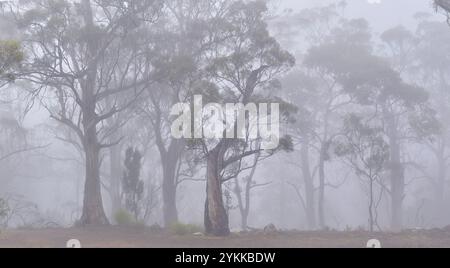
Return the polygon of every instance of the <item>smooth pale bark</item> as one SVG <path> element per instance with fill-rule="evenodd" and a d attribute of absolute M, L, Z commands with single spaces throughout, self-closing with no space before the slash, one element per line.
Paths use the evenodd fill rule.
<path fill-rule="evenodd" d="M 237 178 L 235 178 L 235 184 L 234 191 L 237 201 L 240 214 L 241 218 L 241 229 L 243 230 L 247 230 L 248 224 L 248 211 L 244 203 L 244 199 L 242 196 L 242 189 L 239 183 L 239 179 Z"/>
<path fill-rule="evenodd" d="M 109 150 L 110 158 L 110 177 L 111 183 L 110 181 L 111 188 L 110 186 L 111 206 L 111 215 L 115 215 L 119 211 L 120 211 L 122 206 L 121 203 L 121 191 L 120 193 L 121 185 L 121 176 L 122 172 L 121 168 L 122 164 L 120 154 L 121 156 L 121 145 L 111 147 Z"/>
<path fill-rule="evenodd" d="M 248 230 L 248 218 L 250 210 L 250 200 L 251 196 L 250 196 L 253 184 L 253 179 L 256 171 L 257 165 L 258 160 L 261 154 L 256 154 L 254 159 L 253 166 L 249 175 L 246 179 L 244 186 L 245 186 L 244 196 L 242 196 L 242 190 L 239 183 L 238 178 L 235 179 L 235 186 L 234 191 L 237 198 L 239 211 L 241 216 L 241 226 L 242 230 Z"/>
<path fill-rule="evenodd" d="M 398 145 L 392 141 L 391 146 L 391 175 L 390 173 L 391 181 L 391 210 L 392 216 L 391 223 L 391 227 L 393 231 L 400 231 L 402 228 L 402 212 L 403 214 L 402 205 L 404 196 L 405 186 L 404 170 L 402 165 L 400 161 L 400 155 Z"/>
<path fill-rule="evenodd" d="M 437 164 L 437 170 L 432 182 L 434 193 L 434 201 L 433 212 L 436 224 L 442 226 L 446 224 L 446 214 L 441 212 L 446 210 L 445 198 L 446 180 L 448 168 L 448 163 L 446 155 L 446 141 L 443 139 L 438 142 L 438 148 L 433 148 Z"/>
<path fill-rule="evenodd" d="M 438 148 L 433 150 L 436 156 L 438 170 L 437 171 L 437 177 L 435 183 L 433 184 L 435 189 L 435 210 L 435 214 L 440 224 L 445 224 L 445 217 L 442 212 L 446 210 L 445 199 L 445 194 L 446 184 L 448 169 L 448 151 L 448 143 L 446 134 L 448 133 L 448 128 L 444 126 L 444 130 L 439 140 L 438 144 Z M 440 83 L 439 92 L 438 105 L 438 110 L 439 114 L 444 115 L 449 113 L 448 105 L 446 95 L 447 97 L 448 85 L 446 79 L 445 72 L 440 70 Z"/>
<path fill-rule="evenodd" d="M 375 223 L 374 214 L 374 180 L 370 175 L 369 180 L 370 180 L 369 185 L 369 209 L 368 207 L 369 213 L 369 230 L 370 232 L 374 232 L 374 227 Z"/>
<path fill-rule="evenodd" d="M 328 151 L 330 143 L 329 138 L 330 120 L 330 116 L 332 112 L 330 106 L 328 106 L 325 113 L 324 118 L 324 127 L 322 136 L 322 140 L 320 144 L 320 151 L 318 167 L 319 179 L 318 207 L 318 212 L 319 226 L 322 230 L 326 228 L 325 213 L 325 200 L 326 180 L 325 167 L 328 155 Z"/>
<path fill-rule="evenodd" d="M 325 218 L 324 208 L 325 198 L 325 171 L 326 149 L 327 149 L 325 145 L 322 145 L 322 146 L 319 158 L 319 165 L 318 169 L 319 173 L 319 186 L 318 207 L 318 212 L 319 224 L 320 228 L 324 229 L 326 227 Z"/>
<path fill-rule="evenodd" d="M 168 154 L 162 164 L 163 166 L 163 182 L 162 186 L 163 196 L 163 211 L 164 223 L 167 228 L 178 221 L 178 216 L 176 202 L 176 194 L 177 190 L 176 179 L 176 169 L 178 162 L 177 160 L 178 156 Z"/>
<path fill-rule="evenodd" d="M 172 138 L 167 141 L 163 139 L 161 120 L 162 122 L 162 114 L 159 106 L 158 106 L 154 100 L 156 113 L 155 112 L 156 119 L 153 125 L 155 136 L 156 145 L 158 149 L 161 161 L 163 177 L 162 186 L 163 214 L 164 226 L 169 227 L 178 221 L 177 202 L 177 195 L 178 179 L 177 168 L 181 160 L 182 155 L 185 149 L 185 140 Z"/>
<path fill-rule="evenodd" d="M 159 151 L 162 164 L 163 179 L 162 186 L 163 208 L 164 227 L 169 227 L 178 221 L 177 202 L 177 189 L 178 185 L 177 180 L 177 172 L 176 170 L 181 160 L 181 156 L 185 148 L 185 141 L 178 139 L 172 139 L 167 149 L 164 144 L 162 136 L 159 127 L 161 126 L 156 126 L 155 131 L 157 147 Z"/>
<path fill-rule="evenodd" d="M 444 195 L 446 179 L 447 172 L 447 168 L 448 164 L 446 160 L 445 153 L 445 145 L 442 145 L 439 149 L 438 157 L 437 162 L 438 160 L 438 175 L 436 189 L 436 200 L 439 205 L 439 206 L 443 207 L 444 205 Z"/>
<path fill-rule="evenodd" d="M 308 229 L 313 230 L 316 228 L 316 222 L 315 201 L 315 196 L 314 191 L 315 193 L 313 178 L 311 174 L 310 167 L 309 150 L 309 146 L 308 141 L 305 141 L 301 148 L 301 164 L 303 179 L 305 187 L 305 205 Z"/>
<path fill-rule="evenodd" d="M 394 116 L 388 112 L 385 111 L 384 114 L 387 124 L 387 135 L 389 140 L 390 150 L 390 173 L 391 207 L 391 227 L 392 231 L 400 231 L 403 226 L 402 216 L 403 212 L 402 208 L 405 191 L 405 186 L 404 167 L 401 161 L 401 150 L 400 148 L 398 131 L 396 121 Z"/>

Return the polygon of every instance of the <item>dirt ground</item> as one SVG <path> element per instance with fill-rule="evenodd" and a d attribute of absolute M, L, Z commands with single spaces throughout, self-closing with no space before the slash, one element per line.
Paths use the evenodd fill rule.
<path fill-rule="evenodd" d="M 393 248 L 404 247 L 409 248 L 450 247 L 450 230 L 426 230 L 407 231 L 398 234 L 382 233 L 370 234 L 363 232 L 289 232 L 234 234 L 227 238 L 222 238 L 190 235 L 184 236 L 171 235 L 163 232 L 157 232 L 144 228 L 104 227 L 100 228 L 84 228 L 28 230 L 9 230 L 0 232 L 0 247 L 37 248 L 61 248 L 66 246 L 66 242 L 70 239 L 77 239 L 81 242 L 83 247 L 92 248 L 125 248 L 129 247 L 134 248 L 273 248 L 363 248 L 369 239 L 378 239 L 384 247 Z"/>

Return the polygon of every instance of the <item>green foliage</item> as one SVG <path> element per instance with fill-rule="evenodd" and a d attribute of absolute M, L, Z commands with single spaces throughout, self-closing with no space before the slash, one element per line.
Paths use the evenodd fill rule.
<path fill-rule="evenodd" d="M 351 114 L 345 119 L 344 128 L 345 139 L 336 142 L 335 147 L 335 153 L 339 156 L 348 158 L 353 166 L 354 166 L 357 172 L 370 171 L 369 174 L 376 174 L 382 171 L 387 165 L 389 158 L 389 144 L 384 140 L 383 129 L 375 124 L 364 121 L 361 117 Z"/>
<path fill-rule="evenodd" d="M 8 213 L 9 209 L 8 202 L 7 204 L 6 200 L 0 198 L 0 223 L 2 219 L 2 218 L 6 217 Z"/>
<path fill-rule="evenodd" d="M 280 150 L 282 150 L 288 152 L 293 152 L 294 150 L 294 143 L 292 137 L 288 135 L 286 135 L 281 138 L 280 137 L 279 146 Z"/>
<path fill-rule="evenodd" d="M 380 36 L 382 40 L 390 45 L 395 45 L 397 42 L 402 43 L 414 42 L 414 37 L 412 33 L 403 26 L 398 26 L 390 29 L 381 34 L 381 36 Z"/>
<path fill-rule="evenodd" d="M 114 219 L 117 224 L 121 226 L 128 226 L 135 225 L 136 223 L 134 216 L 127 211 L 122 209 L 122 210 L 117 211 L 114 216 Z"/>
<path fill-rule="evenodd" d="M 409 115 L 409 123 L 412 129 L 416 135 L 420 138 L 432 138 L 436 135 L 443 135 L 443 125 L 438 119 L 435 111 L 431 109 L 424 109 L 423 110 L 413 114 Z"/>
<path fill-rule="evenodd" d="M 436 0 L 434 1 L 437 8 L 441 8 L 447 12 L 450 13 L 450 1 L 448 0 Z"/>
<path fill-rule="evenodd" d="M 21 47 L 19 42 L 12 40 L 0 40 L 0 80 L 13 81 L 15 77 L 10 71 L 18 66 L 19 63 L 23 60 L 24 56 L 23 52 L 21 51 Z"/>
<path fill-rule="evenodd" d="M 266 22 L 264 20 L 267 10 L 266 2 L 261 1 L 237 1 L 232 3 L 224 17 L 227 18 L 222 23 L 218 29 L 221 35 L 229 37 L 218 47 L 223 53 L 218 57 L 214 59 L 207 69 L 210 74 L 221 79 L 232 82 L 234 89 L 239 91 L 248 90 L 247 94 L 251 96 L 257 84 L 264 84 L 261 82 L 269 82 L 274 75 L 282 73 L 292 68 L 295 64 L 295 58 L 288 52 L 282 49 L 277 40 L 270 35 Z"/>
<path fill-rule="evenodd" d="M 203 228 L 197 225 L 193 224 L 185 224 L 181 223 L 177 222 L 179 223 L 175 223 L 170 226 L 170 232 L 174 234 L 182 236 L 189 235 L 200 232 L 203 232 Z"/>
<path fill-rule="evenodd" d="M 122 184 L 123 190 L 125 197 L 125 206 L 134 216 L 137 221 L 139 214 L 139 206 L 143 196 L 144 190 L 144 182 L 140 179 L 141 165 L 141 161 L 142 157 L 140 152 L 136 149 L 129 147 L 126 152 L 125 165 L 125 169 L 122 180 Z"/>

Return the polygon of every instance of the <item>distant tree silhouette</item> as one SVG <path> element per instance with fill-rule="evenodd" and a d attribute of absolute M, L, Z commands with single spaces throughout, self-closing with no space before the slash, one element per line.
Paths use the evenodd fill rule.
<path fill-rule="evenodd" d="M 125 169 L 123 174 L 122 183 L 126 209 L 131 212 L 134 216 L 136 220 L 139 218 L 139 204 L 142 199 L 144 190 L 144 183 L 141 179 L 140 181 L 141 162 L 142 157 L 140 152 L 136 149 L 129 147 L 126 152 L 126 156 L 124 164 L 125 165 Z"/>

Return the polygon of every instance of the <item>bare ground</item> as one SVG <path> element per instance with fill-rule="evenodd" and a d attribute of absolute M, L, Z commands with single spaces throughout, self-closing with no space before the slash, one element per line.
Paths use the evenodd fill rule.
<path fill-rule="evenodd" d="M 184 236 L 171 235 L 163 232 L 157 232 L 144 228 L 104 227 L 90 228 L 52 229 L 26 230 L 9 230 L 0 232 L 0 247 L 37 248 L 59 248 L 64 247 L 69 239 L 77 239 L 81 241 L 83 247 L 108 248 L 202 248 L 331 248 L 359 248 L 364 247 L 369 239 L 375 238 L 381 241 L 383 247 L 430 248 L 428 247 L 450 248 L 450 230 L 425 230 L 407 231 L 398 234 L 388 233 L 379 233 L 371 234 L 364 232 L 278 232 L 269 234 L 261 232 L 242 234 L 233 234 L 227 238 L 222 238 L 190 235 Z"/>

